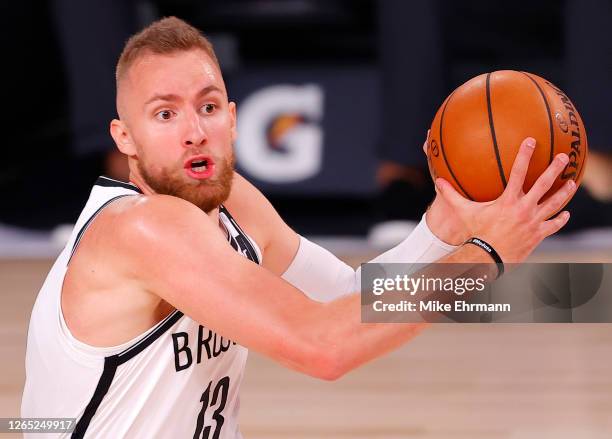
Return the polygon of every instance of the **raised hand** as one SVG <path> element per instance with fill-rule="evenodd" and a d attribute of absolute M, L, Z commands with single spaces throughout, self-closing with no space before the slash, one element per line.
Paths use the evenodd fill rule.
<path fill-rule="evenodd" d="M 507 187 L 498 199 L 488 202 L 473 202 L 460 195 L 449 182 L 441 178 L 435 180 L 438 191 L 460 219 L 468 235 L 482 239 L 494 247 L 505 263 L 522 262 L 537 246 L 545 238 L 559 231 L 569 220 L 569 212 L 563 211 L 553 218 L 548 219 L 557 212 L 572 195 L 576 189 L 576 183 L 571 179 L 546 200 L 540 203 L 541 198 L 548 192 L 557 177 L 569 162 L 567 154 L 558 154 L 528 192 L 524 193 L 523 186 L 531 157 L 535 147 L 535 139 L 527 138 L 522 143 L 512 168 Z"/>
<path fill-rule="evenodd" d="M 432 203 L 429 207 L 426 214 L 427 224 L 430 230 L 440 239 L 448 244 L 459 245 L 465 242 L 470 236 L 468 231 L 464 225 L 462 220 L 449 203 L 441 196 L 436 186 L 436 195 Z M 427 158 L 427 149 L 430 130 L 428 130 L 426 139 L 423 145 L 423 152 Z"/>

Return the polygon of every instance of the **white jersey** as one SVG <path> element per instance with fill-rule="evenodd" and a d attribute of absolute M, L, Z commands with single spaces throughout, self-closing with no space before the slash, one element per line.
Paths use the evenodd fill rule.
<path fill-rule="evenodd" d="M 82 235 L 96 215 L 107 205 L 120 197 L 137 196 L 141 193 L 135 185 L 100 177 L 93 188 L 89 199 L 75 226 L 68 243 L 52 267 L 36 300 L 29 325 L 26 360 L 26 382 L 22 402 L 21 417 L 76 418 L 77 424 L 71 437 L 112 438 L 134 437 L 159 438 L 241 438 L 238 424 L 239 390 L 248 353 L 247 349 L 215 333 L 176 310 L 152 328 L 130 341 L 119 346 L 101 348 L 88 345 L 76 339 L 65 324 L 60 303 L 61 290 L 69 261 Z M 219 218 L 227 232 L 229 244 L 256 264 L 261 262 L 261 253 L 255 242 L 244 233 L 226 209 L 221 206 Z"/>

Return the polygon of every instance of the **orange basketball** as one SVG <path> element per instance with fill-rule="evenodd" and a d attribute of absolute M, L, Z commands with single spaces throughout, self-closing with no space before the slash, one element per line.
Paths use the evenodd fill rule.
<path fill-rule="evenodd" d="M 441 177 L 447 180 L 464 196 L 475 201 L 490 201 L 500 196 L 507 184 L 511 169 L 521 143 L 527 137 L 536 138 L 536 144 L 524 185 L 526 193 L 558 153 L 566 152 L 571 160 L 545 197 L 551 196 L 567 179 L 572 179 L 579 185 L 583 174 L 588 150 L 586 132 L 582 120 L 575 107 L 565 93 L 548 81 L 531 73 L 515 71 L 496 71 L 475 77 L 454 90 L 441 105 L 432 123 L 427 145 L 427 153 L 430 172 L 434 178 Z"/>

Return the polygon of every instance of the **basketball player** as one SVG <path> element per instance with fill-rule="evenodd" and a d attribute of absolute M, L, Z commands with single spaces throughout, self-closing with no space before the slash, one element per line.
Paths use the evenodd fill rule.
<path fill-rule="evenodd" d="M 150 437 L 239 438 L 238 417 L 239 389 L 248 349 L 254 349 L 292 369 L 330 381 L 412 339 L 423 327 L 417 324 L 361 324 L 358 273 L 324 250 L 292 231 L 257 189 L 235 172 L 232 145 L 236 137 L 236 107 L 228 98 L 220 69 L 210 44 L 194 28 L 175 18 L 159 20 L 129 40 L 117 65 L 117 104 L 119 119 L 111 122 L 110 131 L 120 151 L 129 157 L 130 183 L 99 177 L 66 247 L 53 266 L 37 298 L 30 321 L 26 361 L 27 378 L 22 403 L 22 417 L 75 417 L 78 423 L 73 437 Z M 491 203 L 475 203 L 465 200 L 444 180 L 437 181 L 440 193 L 415 231 L 396 247 L 374 260 L 380 262 L 491 262 L 491 256 L 475 245 L 454 246 L 475 235 L 491 244 L 505 262 L 523 261 L 543 238 L 558 231 L 568 220 L 567 212 L 547 221 L 574 189 L 568 184 L 542 204 L 537 203 L 569 160 L 565 154 L 556 158 L 526 195 L 521 190 L 535 141 L 528 139 L 522 145 L 503 196 Z"/>

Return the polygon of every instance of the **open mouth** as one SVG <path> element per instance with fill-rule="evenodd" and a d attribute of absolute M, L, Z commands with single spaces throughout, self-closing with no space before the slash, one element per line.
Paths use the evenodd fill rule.
<path fill-rule="evenodd" d="M 205 172 L 208 168 L 208 160 L 204 159 L 205 160 L 195 160 L 191 162 L 191 166 L 190 166 L 192 171 L 198 173 Z"/>
<path fill-rule="evenodd" d="M 214 169 L 214 163 L 211 157 L 205 156 L 197 156 L 199 157 L 194 157 L 185 162 L 185 168 L 187 172 L 191 177 L 199 179 L 211 177 Z"/>

